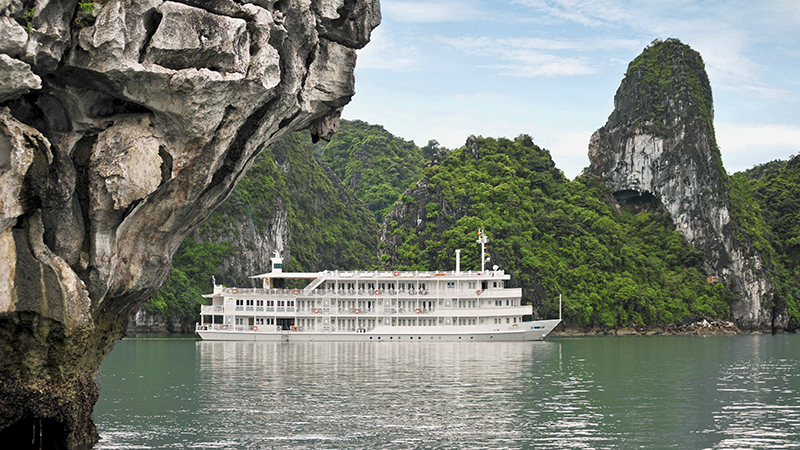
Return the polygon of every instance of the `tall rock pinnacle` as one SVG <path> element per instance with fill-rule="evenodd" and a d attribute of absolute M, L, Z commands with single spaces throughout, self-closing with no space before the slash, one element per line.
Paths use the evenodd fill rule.
<path fill-rule="evenodd" d="M 124 332 L 129 316 L 169 275 L 172 255 L 185 236 L 225 199 L 261 150 L 288 132 L 309 129 L 315 138 L 329 136 L 337 128 L 340 112 L 354 94 L 355 49 L 365 46 L 380 17 L 378 0 L 162 0 L 77 2 L 73 0 L 0 1 L 0 250 L 0 442 L 12 448 L 72 448 L 94 444 L 98 436 L 90 416 L 99 392 L 93 380 L 104 357 Z"/>
<path fill-rule="evenodd" d="M 742 328 L 763 328 L 771 325 L 772 313 L 770 303 L 772 286 L 766 279 L 760 255 L 737 237 L 738 223 L 731 215 L 728 187 L 728 176 L 724 169 L 715 137 L 713 123 L 713 103 L 710 85 L 700 54 L 674 38 L 663 41 L 655 41 L 630 63 L 626 74 L 615 96 L 615 107 L 606 124 L 592 135 L 589 146 L 590 172 L 604 181 L 619 204 L 639 204 L 647 207 L 664 208 L 690 244 L 703 252 L 705 268 L 711 280 L 718 279 L 738 298 L 731 306 L 732 317 Z"/>

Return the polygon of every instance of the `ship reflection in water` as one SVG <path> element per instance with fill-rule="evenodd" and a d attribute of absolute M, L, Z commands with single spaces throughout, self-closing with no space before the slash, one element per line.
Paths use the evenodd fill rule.
<path fill-rule="evenodd" d="M 421 448 L 463 449 L 468 448 L 795 448 L 799 441 L 800 341 L 799 336 L 737 336 L 704 338 L 692 337 L 561 339 L 542 342 L 463 343 L 333 342 L 299 343 L 124 340 L 120 342 L 103 365 L 103 386 L 95 417 L 102 439 L 97 449 L 150 448 Z"/>

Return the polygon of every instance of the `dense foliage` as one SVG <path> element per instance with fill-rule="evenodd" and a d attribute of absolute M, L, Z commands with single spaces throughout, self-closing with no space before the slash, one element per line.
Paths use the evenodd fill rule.
<path fill-rule="evenodd" d="M 689 316 L 728 317 L 728 295 L 723 285 L 708 283 L 701 267 L 702 254 L 688 246 L 665 211 L 638 212 L 631 209 L 617 210 L 609 201 L 611 192 L 597 180 L 587 176 L 570 181 L 556 168 L 547 151 L 535 146 L 529 136 L 521 136 L 514 140 L 478 138 L 475 146 L 457 149 L 439 165 L 424 169 L 425 189 L 441 194 L 442 202 L 424 205 L 427 214 L 420 224 L 415 221 L 392 221 L 388 235 L 402 245 L 395 251 L 404 258 L 404 267 L 424 269 L 453 266 L 454 249 L 462 248 L 462 269 L 479 269 L 476 229 L 484 228 L 491 239 L 489 247 L 492 263 L 504 268 L 524 288 L 529 300 L 541 305 L 540 316 L 556 317 L 558 292 L 564 294 L 564 315 L 567 323 L 582 326 L 606 326 L 651 325 L 677 322 Z M 445 211 L 463 211 L 463 204 L 470 205 L 462 216 L 442 217 Z M 402 201 L 415 201 L 412 195 Z"/>
<path fill-rule="evenodd" d="M 228 199 L 201 229 L 183 243 L 174 258 L 174 270 L 166 284 L 146 306 L 169 317 L 178 313 L 193 321 L 203 293 L 210 291 L 210 278 L 250 276 L 234 262 L 244 239 L 237 235 L 246 221 L 252 222 L 257 234 L 270 235 L 276 210 L 285 209 L 291 236 L 289 270 L 372 268 L 378 252 L 385 267 L 393 269 L 454 269 L 454 251 L 462 248 L 462 270 L 480 268 L 476 231 L 483 228 L 490 237 L 490 266 L 496 264 L 509 273 L 541 317 L 556 317 L 558 293 L 564 296 L 564 317 L 568 325 L 613 327 L 676 323 L 692 317 L 728 318 L 730 297 L 722 283 L 709 283 L 702 268 L 702 254 L 688 246 L 665 210 L 616 206 L 607 187 L 587 174 L 570 181 L 556 168 L 548 152 L 536 146 L 528 135 L 510 139 L 474 138 L 465 146 L 449 153 L 432 140 L 422 149 L 362 122 L 345 122 L 337 139 L 313 151 L 356 185 L 375 209 L 368 210 L 332 172 L 312 159 L 312 145 L 308 134 L 293 134 L 270 148 L 256 162 Z M 737 219 L 741 240 L 761 254 L 776 292 L 773 306 L 791 315 L 790 327 L 800 327 L 800 156 L 788 162 L 775 161 L 728 178 L 731 212 Z M 382 217 L 390 207 L 395 207 L 379 252 L 377 217 Z M 365 190 L 365 179 L 380 180 L 384 190 Z M 384 163 L 395 172 L 380 175 Z M 423 158 L 435 161 L 422 170 Z M 223 266 L 236 273 L 220 273 Z M 397 183 L 401 171 L 405 181 Z"/>
<path fill-rule="evenodd" d="M 168 279 L 159 291 L 144 304 L 145 308 L 149 311 L 162 313 L 166 319 L 171 320 L 175 316 L 193 320 L 199 313 L 199 305 L 203 304 L 202 295 L 210 292 L 211 286 L 210 280 L 217 273 L 217 269 L 223 258 L 231 255 L 230 245 L 218 245 L 211 243 L 195 242 L 190 235 L 181 245 L 173 258 L 173 269 Z"/>
<path fill-rule="evenodd" d="M 779 170 L 783 168 L 787 163 L 787 161 L 779 160 L 774 160 L 769 162 L 755 165 L 751 168 L 741 172 L 741 174 L 751 180 L 757 180 L 761 178 L 768 170 Z"/>
<path fill-rule="evenodd" d="M 731 179 L 754 199 L 764 223 L 761 227 L 761 234 L 769 247 L 770 274 L 776 287 L 776 296 L 775 305 L 779 310 L 786 309 L 790 317 L 789 328 L 794 329 L 800 328 L 800 154 L 787 162 L 774 161 L 754 168 L 747 172 L 735 174 Z"/>
<path fill-rule="evenodd" d="M 381 221 L 388 213 L 402 192 L 418 181 L 421 168 L 424 163 L 421 149 L 411 141 L 407 141 L 393 135 L 379 125 L 371 125 L 362 121 L 343 121 L 339 130 L 330 142 L 321 150 L 320 160 L 336 174 L 374 214 L 377 221 Z M 431 155 L 438 147 L 438 143 L 432 140 L 429 144 Z"/>
<path fill-rule="evenodd" d="M 170 319 L 176 313 L 192 321 L 197 316 L 202 299 L 200 295 L 211 292 L 211 277 L 216 275 L 218 283 L 245 286 L 250 275 L 240 260 L 251 243 L 243 233 L 251 227 L 258 236 L 270 236 L 276 231 L 271 228 L 279 211 L 284 211 L 288 222 L 290 241 L 286 244 L 291 256 L 284 267 L 293 271 L 311 271 L 326 268 L 363 269 L 375 266 L 378 226 L 369 210 L 339 183 L 337 178 L 318 163 L 313 157 L 311 139 L 308 133 L 294 133 L 275 143 L 256 160 L 246 175 L 237 185 L 229 199 L 215 211 L 206 223 L 184 241 L 173 259 L 173 270 L 168 280 L 158 293 L 144 305 L 149 311 L 160 312 Z"/>

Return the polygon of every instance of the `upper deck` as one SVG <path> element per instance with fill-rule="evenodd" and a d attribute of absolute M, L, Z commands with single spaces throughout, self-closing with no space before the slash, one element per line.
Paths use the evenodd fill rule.
<path fill-rule="evenodd" d="M 510 280 L 510 275 L 501 270 L 495 270 L 483 272 L 463 271 L 326 271 L 320 272 L 290 272 L 270 273 L 250 277 L 265 280 L 264 288 L 245 288 L 214 286 L 214 293 L 204 296 L 208 298 L 220 295 L 240 296 L 245 295 L 307 297 L 333 296 L 412 297 L 428 296 L 489 297 L 521 297 L 521 289 L 505 288 L 505 281 Z M 272 279 L 313 279 L 308 285 L 301 289 L 270 288 L 267 281 Z"/>

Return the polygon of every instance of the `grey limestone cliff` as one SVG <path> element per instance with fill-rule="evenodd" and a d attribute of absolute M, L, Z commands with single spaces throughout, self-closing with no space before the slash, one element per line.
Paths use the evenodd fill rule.
<path fill-rule="evenodd" d="M 355 49 L 364 46 L 380 20 L 378 0 L 184 0 L 100 1 L 79 6 L 74 0 L 0 0 L 0 317 L 0 440 L 14 448 L 74 448 L 92 445 L 98 437 L 90 416 L 99 392 L 93 380 L 103 358 L 124 333 L 130 314 L 168 277 L 172 255 L 182 240 L 224 200 L 263 148 L 290 131 L 309 129 L 315 138 L 327 137 L 336 129 L 340 112 L 354 94 Z"/>
<path fill-rule="evenodd" d="M 713 103 L 710 84 L 700 54 L 673 38 L 666 41 L 656 41 L 631 63 L 614 99 L 615 107 L 606 124 L 594 133 L 589 144 L 590 173 L 601 178 L 611 189 L 618 204 L 636 204 L 646 208 L 664 208 L 690 244 L 703 252 L 705 266 L 710 281 L 719 280 L 738 298 L 731 306 L 732 318 L 740 328 L 759 329 L 781 324 L 781 317 L 774 323 L 771 303 L 772 285 L 768 280 L 760 254 L 742 236 L 740 225 L 732 214 L 729 198 L 728 180 L 715 139 L 713 124 Z"/>

